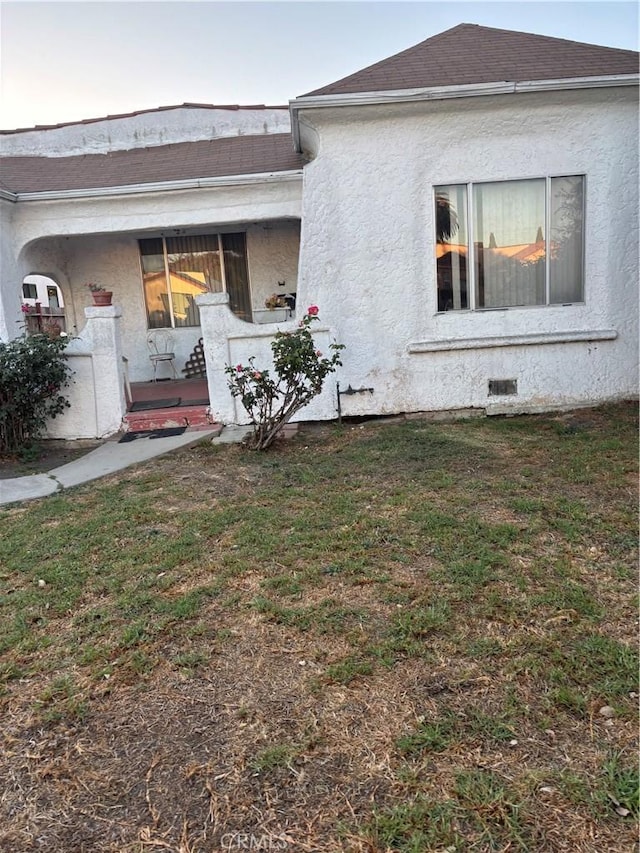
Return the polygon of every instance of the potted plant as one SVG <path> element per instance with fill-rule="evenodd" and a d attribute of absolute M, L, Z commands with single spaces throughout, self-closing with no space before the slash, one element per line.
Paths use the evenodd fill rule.
<path fill-rule="evenodd" d="M 99 306 L 106 306 L 112 304 L 112 292 L 107 290 L 102 286 L 92 282 L 90 282 L 85 285 L 91 292 L 93 299 L 94 305 Z"/>
<path fill-rule="evenodd" d="M 284 296 L 280 295 L 274 293 L 265 300 L 265 307 L 270 310 L 274 310 L 277 308 L 284 308 L 288 307 L 286 302 Z"/>

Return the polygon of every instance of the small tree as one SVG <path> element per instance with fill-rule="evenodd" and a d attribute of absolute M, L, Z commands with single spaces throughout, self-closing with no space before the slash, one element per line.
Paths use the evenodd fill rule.
<path fill-rule="evenodd" d="M 68 341 L 66 337 L 42 334 L 21 337 L 7 343 L 0 342 L 0 453 L 12 454 L 29 449 L 35 440 L 42 435 L 48 419 L 60 414 L 70 404 L 60 392 L 69 382 L 69 367 L 63 351 Z"/>
<path fill-rule="evenodd" d="M 272 347 L 275 379 L 268 370 L 260 370 L 255 367 L 255 357 L 250 357 L 248 365 L 226 366 L 229 387 L 232 395 L 240 399 L 251 420 L 254 431 L 249 445 L 255 450 L 267 450 L 290 418 L 321 392 L 326 376 L 341 365 L 340 352 L 345 346 L 334 343 L 330 345 L 331 355 L 326 357 L 317 349 L 312 337 L 310 326 L 318 319 L 318 307 L 310 306 L 295 332 L 277 332 Z"/>

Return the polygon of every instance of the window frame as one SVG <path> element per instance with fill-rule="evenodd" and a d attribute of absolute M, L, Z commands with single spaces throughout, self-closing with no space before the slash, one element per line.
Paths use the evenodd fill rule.
<path fill-rule="evenodd" d="M 534 175 L 484 180 L 450 181 L 442 180 L 432 185 L 432 204 L 434 248 L 438 245 L 435 235 L 435 213 L 438 190 L 444 187 L 462 186 L 466 188 L 467 258 L 467 294 L 468 306 L 464 308 L 443 310 L 438 310 L 438 260 L 436 251 L 432 253 L 435 284 L 435 314 L 441 316 L 453 313 L 458 314 L 484 312 L 541 309 L 586 305 L 586 281 L 585 270 L 586 266 L 587 200 L 587 172 L 561 172 L 544 175 Z M 548 257 L 545 253 L 545 302 L 539 304 L 477 307 L 475 238 L 473 201 L 474 197 L 474 187 L 487 184 L 503 184 L 533 180 L 545 180 L 545 222 L 544 226 L 545 248 L 550 245 L 551 219 L 551 181 L 560 178 L 580 178 L 582 182 L 582 245 L 581 249 L 582 299 L 570 302 L 550 302 L 550 266 Z"/>
<path fill-rule="evenodd" d="M 158 235 L 149 234 L 137 237 L 138 259 L 143 301 L 146 318 L 147 330 L 152 331 L 159 329 L 195 329 L 200 328 L 201 324 L 190 326 L 180 326 L 176 325 L 168 257 L 167 242 L 175 236 L 200 237 L 217 238 L 218 253 L 222 283 L 222 293 L 228 293 L 225 260 L 224 256 L 223 233 L 244 234 L 245 244 L 245 258 L 249 299 L 252 305 L 251 291 L 250 270 L 247 247 L 247 231 L 235 230 L 225 232 L 208 232 L 193 234 L 168 235 L 164 234 Z M 143 254 L 141 250 L 141 241 L 156 239 L 162 240 L 163 258 L 163 270 L 166 282 L 169 311 L 170 326 L 163 326 L 153 327 L 149 326 L 149 312 L 144 279 Z"/>

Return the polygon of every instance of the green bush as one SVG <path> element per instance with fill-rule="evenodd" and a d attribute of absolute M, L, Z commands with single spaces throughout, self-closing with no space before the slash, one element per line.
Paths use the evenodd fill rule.
<path fill-rule="evenodd" d="M 316 348 L 310 329 L 312 322 L 318 319 L 318 307 L 310 306 L 294 332 L 278 332 L 271 345 L 275 378 L 266 370 L 257 369 L 251 356 L 248 365 L 226 366 L 230 391 L 234 397 L 239 397 L 251 420 L 253 427 L 253 434 L 250 444 L 253 449 L 264 450 L 268 448 L 291 417 L 321 392 L 324 379 L 340 365 L 340 352 L 345 346 L 334 343 L 330 345 L 331 355 L 328 359 Z"/>
<path fill-rule="evenodd" d="M 68 337 L 51 337 L 45 334 L 36 334 L 18 338 L 7 343 L 0 342 L 0 453 L 13 454 L 28 451 L 34 441 L 42 435 L 48 419 L 60 414 L 69 404 L 61 392 L 62 388 L 68 385 L 70 371 L 64 352 Z"/>

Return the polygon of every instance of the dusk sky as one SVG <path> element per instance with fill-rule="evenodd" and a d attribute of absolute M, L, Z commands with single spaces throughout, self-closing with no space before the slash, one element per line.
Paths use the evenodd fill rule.
<path fill-rule="evenodd" d="M 229 104 L 285 104 L 291 99 L 376 62 L 464 21 L 622 48 L 638 50 L 638 5 L 634 2 L 293 2 L 86 2 L 36 2 L 11 0 L 0 7 L 1 40 L 0 69 L 0 127 L 6 129 L 79 120 L 186 102 Z"/>

